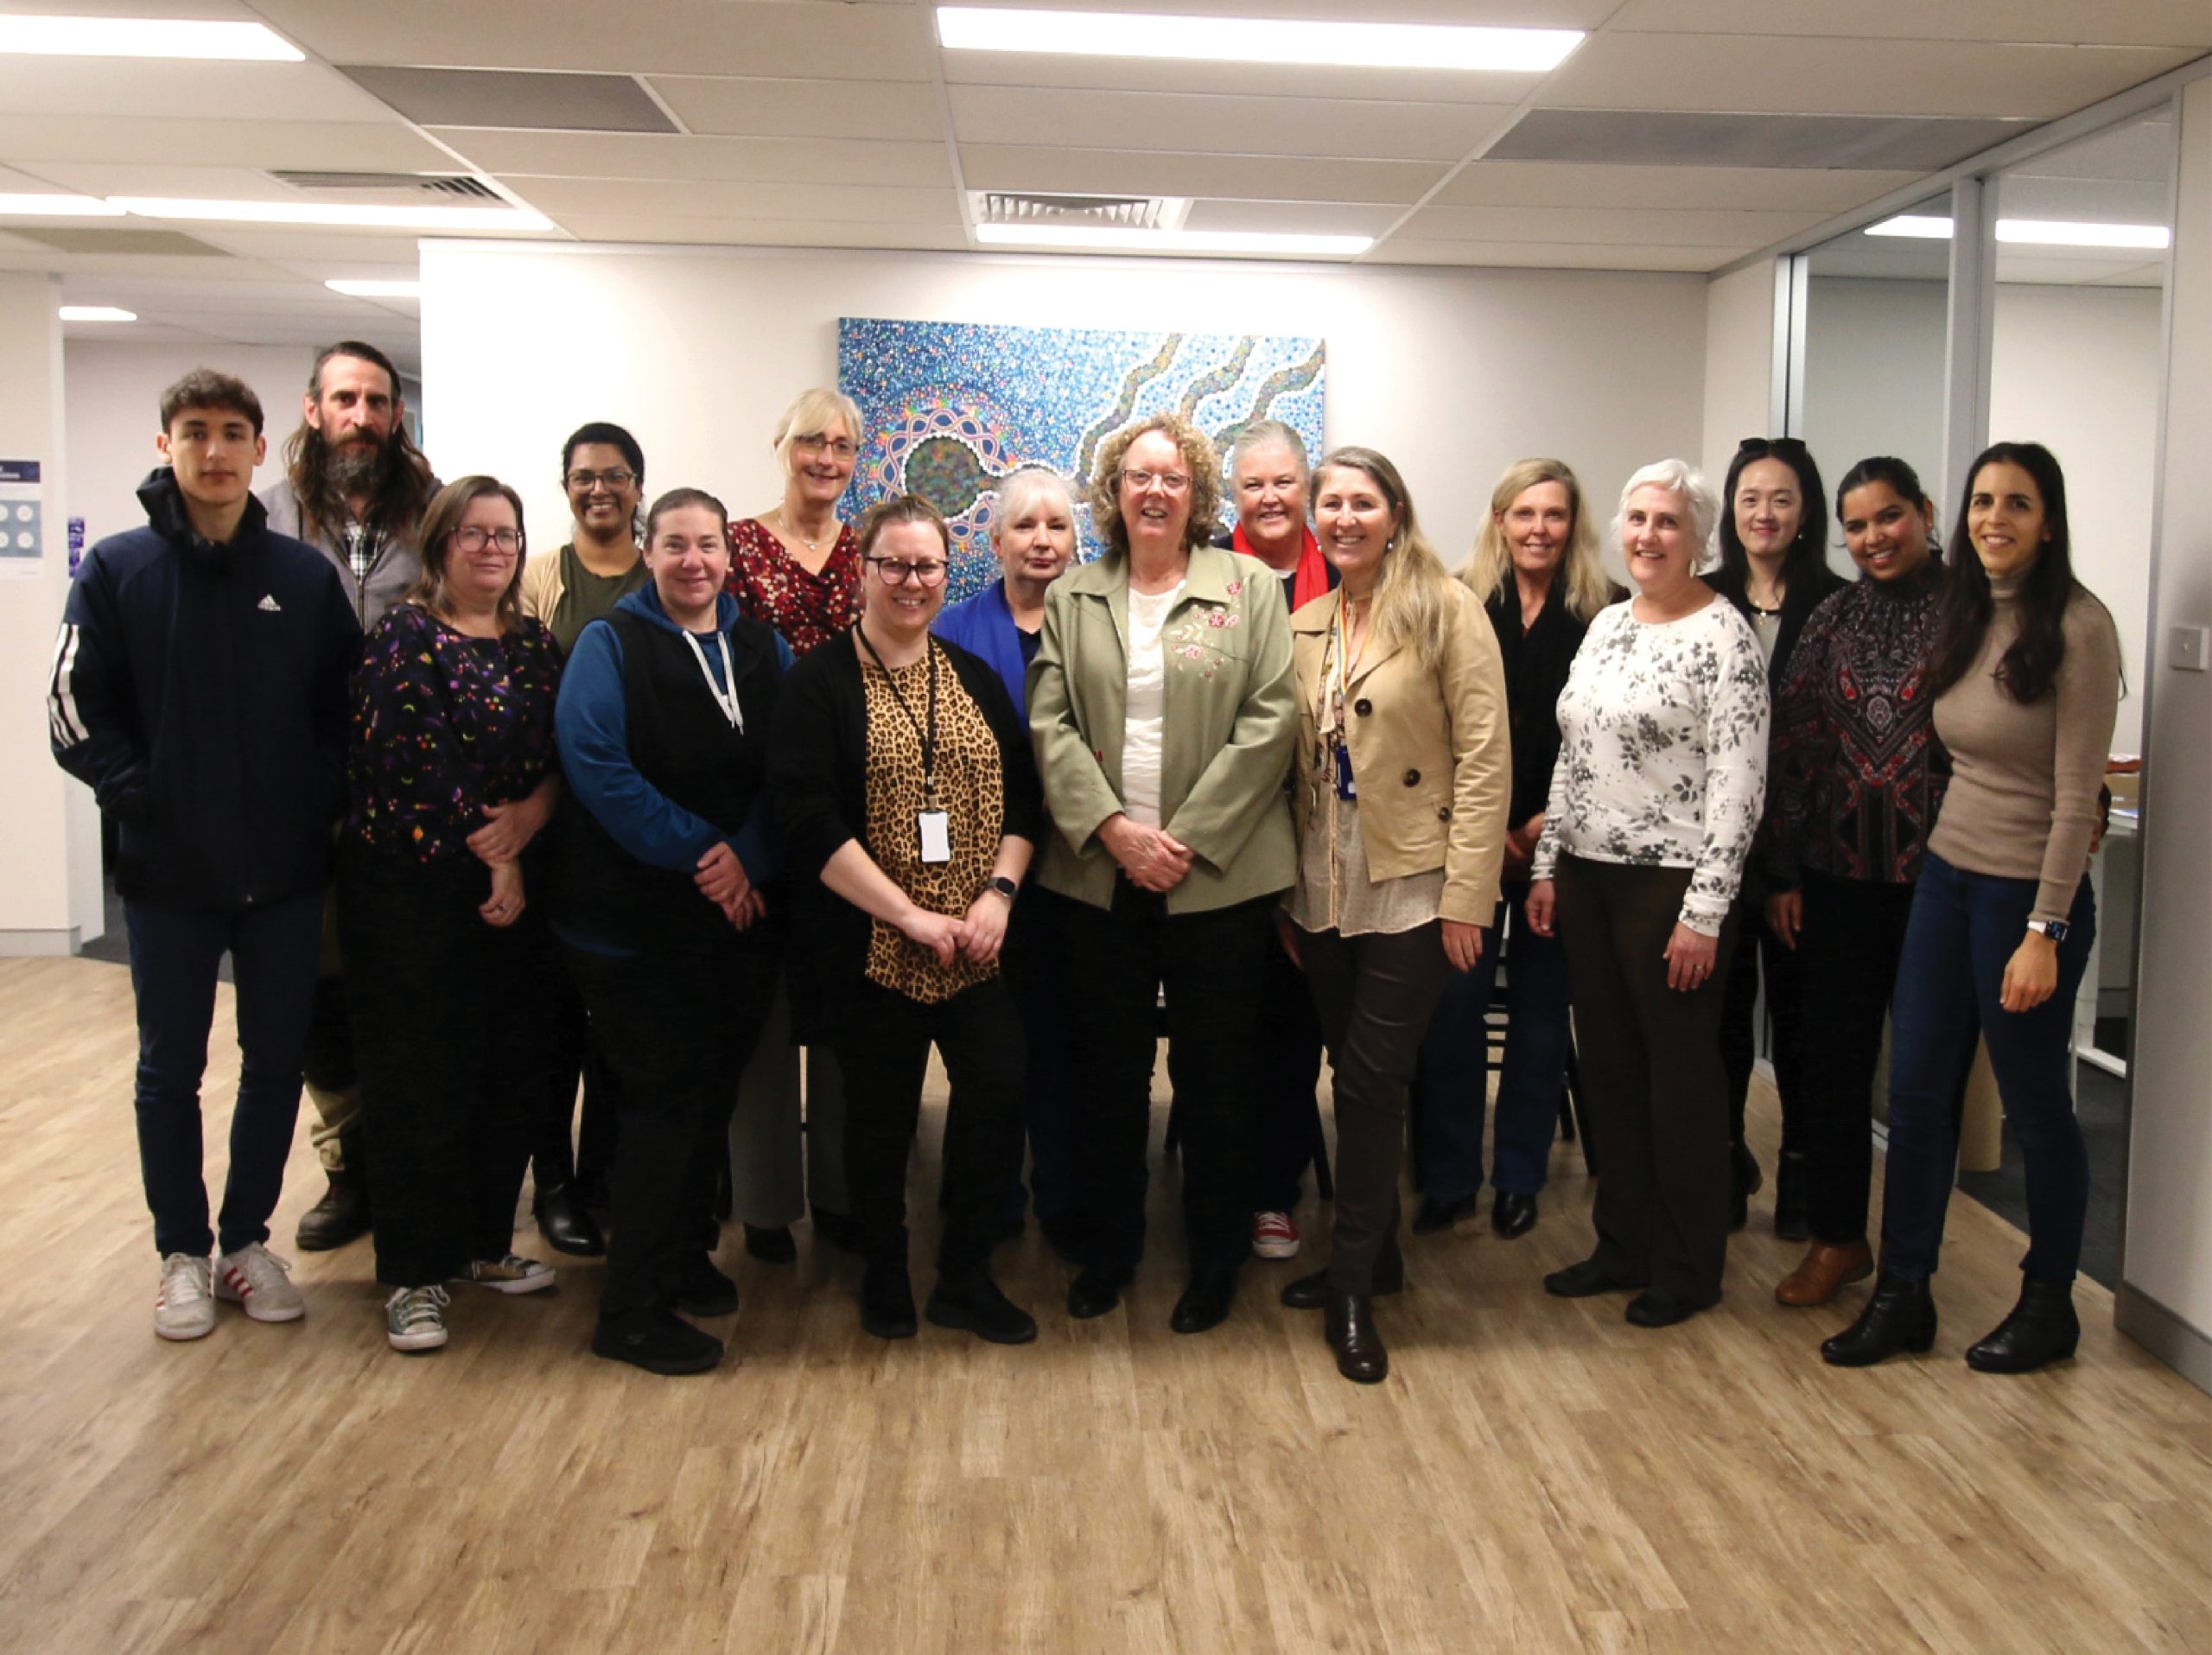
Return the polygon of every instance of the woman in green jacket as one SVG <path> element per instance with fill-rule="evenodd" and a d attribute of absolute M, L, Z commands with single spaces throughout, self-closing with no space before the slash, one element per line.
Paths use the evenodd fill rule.
<path fill-rule="evenodd" d="M 1109 551 L 1052 586 L 1028 691 L 1032 729 L 1053 826 L 1034 882 L 1062 901 L 1068 957 L 1083 964 L 1073 990 L 1084 1080 L 1078 1136 L 1082 1266 L 1069 1291 L 1070 1314 L 1087 1319 L 1112 1310 L 1141 1256 L 1156 1008 L 1164 988 L 1171 1076 L 1179 1104 L 1190 1281 L 1171 1318 L 1176 1332 L 1199 1333 L 1227 1317 L 1250 1238 L 1254 1047 L 1274 900 L 1294 878 L 1294 844 L 1284 786 L 1297 728 L 1287 618 L 1274 576 L 1256 559 L 1211 546 L 1222 467 L 1211 439 L 1182 418 L 1161 413 L 1126 427 L 1102 444 L 1090 487 L 1092 514 Z"/>

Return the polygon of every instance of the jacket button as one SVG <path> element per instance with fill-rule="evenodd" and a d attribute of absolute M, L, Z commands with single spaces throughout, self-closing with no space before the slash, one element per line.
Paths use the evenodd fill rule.
<path fill-rule="evenodd" d="M 1355 702 L 1353 710 L 1357 715 L 1363 716 L 1370 716 L 1372 711 L 1371 699 L 1362 697 Z"/>
<path fill-rule="evenodd" d="M 1402 778 L 1403 785 L 1410 787 L 1417 785 L 1421 779 L 1421 773 L 1416 769 L 1408 769 Z"/>
<path fill-rule="evenodd" d="M 1449 822 L 1452 818 L 1452 812 L 1449 806 L 1439 807 L 1437 814 L 1440 821 Z"/>

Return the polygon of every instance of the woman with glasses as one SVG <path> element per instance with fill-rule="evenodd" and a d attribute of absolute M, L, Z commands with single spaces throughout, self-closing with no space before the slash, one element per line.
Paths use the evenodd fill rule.
<path fill-rule="evenodd" d="M 426 509 L 418 583 L 372 630 L 355 682 L 348 775 L 349 813 L 340 842 L 338 904 L 367 1136 L 378 1281 L 391 1289 L 385 1306 L 388 1343 L 408 1353 L 443 1346 L 449 1282 L 520 1295 L 554 1285 L 554 1271 L 512 1251 L 513 1223 L 533 1118 L 544 1097 L 550 970 L 531 844 L 487 851 L 480 833 L 490 808 L 511 805 L 552 785 L 560 653 L 545 626 L 520 613 L 524 515 L 515 490 L 478 474 L 446 485 Z"/>
<path fill-rule="evenodd" d="M 1788 673 L 1799 636 L 1814 608 L 1848 583 L 1826 564 L 1825 495 L 1821 475 L 1806 446 L 1796 438 L 1751 438 L 1740 443 L 1726 474 L 1719 528 L 1720 565 L 1706 580 L 1749 623 L 1766 663 L 1770 696 L 1777 693 Z M 1800 1059 L 1798 968 L 1792 951 L 1779 943 L 1765 924 L 1765 888 L 1757 860 L 1746 868 L 1734 915 L 1737 935 L 1723 1003 L 1720 1039 L 1731 1100 L 1731 1227 L 1746 1223 L 1749 1199 L 1764 1180 L 1745 1139 L 1745 1111 L 1755 1058 L 1754 1022 L 1764 975 L 1765 1003 L 1774 1029 L 1772 1060 L 1783 1124 L 1773 1224 L 1778 1236 L 1801 1241 L 1808 1234 L 1808 1187 L 1802 1122 L 1803 1084 Z"/>
<path fill-rule="evenodd" d="M 528 562 L 520 590 L 523 612 L 547 626 L 565 658 L 573 652 L 581 631 L 648 581 L 638 545 L 645 463 L 640 445 L 623 426 L 593 421 L 571 434 L 563 448 L 563 481 L 573 518 L 571 539 L 555 554 Z M 607 1073 L 590 1047 L 588 1016 L 581 995 L 563 975 L 556 992 L 551 1076 L 532 1151 L 533 1211 L 541 1234 L 556 1251 L 594 1257 L 605 1251 L 604 1238 L 589 1209 L 606 1206 L 616 1115 Z M 580 1144 L 572 1149 L 570 1131 L 580 1078 L 584 1090 Z"/>
<path fill-rule="evenodd" d="M 774 942 L 762 920 L 764 887 L 779 862 L 766 786 L 767 734 L 787 652 L 766 627 L 742 617 L 723 589 L 728 559 L 726 513 L 713 495 L 683 487 L 658 498 L 647 519 L 645 557 L 651 582 L 583 631 L 563 686 L 557 727 L 574 802 L 556 828 L 553 921 L 614 1079 L 622 1113 L 613 1196 L 613 1230 L 592 1349 L 659 1374 L 705 1371 L 721 1359 L 721 1341 L 675 1314 L 721 1318 L 737 1310 L 737 1286 L 713 1262 L 720 1238 L 713 1208 L 740 1073 L 759 1034 L 774 977 Z"/>
<path fill-rule="evenodd" d="M 1086 974 L 1076 1015 L 1084 1073 L 1079 1163 L 1083 1264 L 1068 1292 L 1070 1314 L 1094 1318 L 1115 1308 L 1141 1256 L 1157 1006 L 1165 990 L 1169 1070 L 1179 1107 L 1190 1280 L 1170 1319 L 1175 1332 L 1200 1333 L 1228 1316 L 1251 1244 L 1254 1110 L 1267 950 L 1276 898 L 1295 876 L 1294 842 L 1283 786 L 1297 732 L 1287 614 L 1272 571 L 1256 559 L 1211 546 L 1223 470 L 1211 441 L 1181 417 L 1160 413 L 1122 429 L 1102 443 L 1089 494 L 1107 554 L 1053 584 L 1031 683 L 1030 719 L 1052 824 L 1038 882 L 1058 898 L 1068 952 Z"/>
<path fill-rule="evenodd" d="M 988 1271 L 1006 1189 L 1019 1174 L 1022 1139 L 1023 1043 L 1020 1022 L 998 959 L 1039 827 L 1034 763 L 1016 705 L 988 662 L 930 632 L 943 602 L 950 547 L 944 519 L 925 500 L 906 494 L 872 506 L 860 523 L 866 607 L 849 636 L 819 650 L 793 668 L 777 719 L 771 761 L 778 812 L 795 866 L 810 875 L 803 930 L 827 998 L 847 1099 L 844 1153 L 866 1263 L 859 1301 L 862 1328 L 880 1339 L 912 1337 L 918 1327 L 908 1269 L 905 1189 L 931 1047 L 942 1055 L 951 1091 L 944 1136 L 943 1227 L 927 1319 L 1002 1344 L 1033 1340 L 1037 1324 L 999 1290 Z"/>
<path fill-rule="evenodd" d="M 858 1242 L 842 1158 L 843 1094 L 818 989 L 811 983 L 809 951 L 785 948 L 785 971 L 756 1057 L 744 1077 L 733 1146 L 733 1208 L 745 1219 L 747 1251 L 765 1262 L 789 1263 L 798 1256 L 789 1226 L 810 1209 L 817 1239 L 852 1249 Z M 769 625 L 799 658 L 849 633 L 862 610 L 861 551 L 856 534 L 836 513 L 854 471 L 865 430 L 856 403 L 836 391 L 817 387 L 801 392 L 779 416 L 772 440 L 785 490 L 774 506 L 731 525 L 728 589 L 746 615 Z M 789 898 L 771 907 L 770 923 L 785 926 L 796 903 Z M 805 1126 L 802 1148 L 802 1070 Z"/>

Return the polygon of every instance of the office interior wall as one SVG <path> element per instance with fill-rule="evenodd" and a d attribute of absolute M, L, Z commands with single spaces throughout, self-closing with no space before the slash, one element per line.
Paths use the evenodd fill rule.
<path fill-rule="evenodd" d="M 1717 489 L 1725 480 L 1727 468 L 1741 441 L 1754 435 L 1779 435 L 1771 426 L 1773 341 L 1776 328 L 1774 270 L 1770 263 L 1761 262 L 1710 281 L 1707 288 L 1702 465 Z"/>
<path fill-rule="evenodd" d="M 1707 303 L 1703 277 L 1636 273 L 1411 269 L 825 251 L 581 249 L 423 244 L 425 446 L 444 474 L 490 470 L 522 487 L 535 544 L 556 545 L 568 519 L 557 479 L 561 440 L 584 418 L 611 418 L 631 427 L 645 448 L 651 490 L 687 482 L 711 488 L 742 515 L 766 509 L 781 496 L 769 441 L 775 417 L 797 390 L 835 380 L 836 319 L 847 315 L 1058 327 L 1319 334 L 1328 341 L 1328 440 L 1376 446 L 1401 465 L 1431 538 L 1451 563 L 1465 558 L 1497 474 L 1516 457 L 1553 453 L 1573 464 L 1607 519 L 1626 474 L 1653 458 L 1700 452 Z"/>

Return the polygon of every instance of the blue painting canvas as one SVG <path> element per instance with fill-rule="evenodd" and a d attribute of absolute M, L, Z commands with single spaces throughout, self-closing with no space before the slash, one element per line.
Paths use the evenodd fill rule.
<path fill-rule="evenodd" d="M 1273 417 L 1297 430 L 1314 455 L 1322 450 L 1325 354 L 1319 338 L 1046 328 L 847 318 L 839 321 L 839 386 L 858 404 L 868 430 L 846 503 L 855 514 L 877 500 L 910 491 L 930 499 L 946 515 L 953 538 L 948 602 L 974 595 L 998 576 L 988 540 L 997 480 L 1023 464 L 1046 464 L 1072 481 L 1084 559 L 1103 550 L 1082 499 L 1099 443 L 1129 420 L 1160 411 L 1180 412 L 1213 436 L 1224 451 L 1243 423 Z M 1223 526 L 1234 523 L 1233 507 L 1224 497 Z"/>

